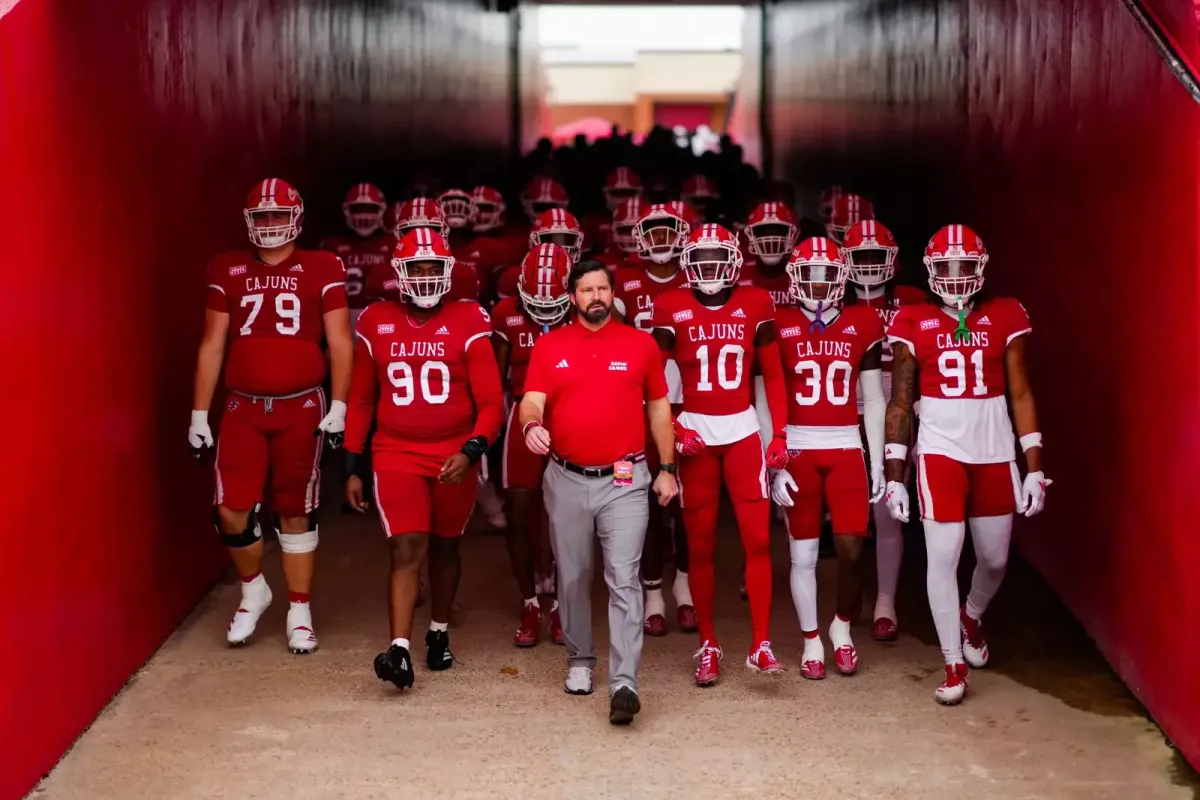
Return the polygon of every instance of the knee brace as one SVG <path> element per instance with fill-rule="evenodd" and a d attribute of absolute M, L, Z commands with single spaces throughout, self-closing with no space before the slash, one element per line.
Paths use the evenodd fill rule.
<path fill-rule="evenodd" d="M 280 514 L 276 513 L 273 520 L 280 544 L 281 549 L 283 553 L 307 553 L 315 551 L 319 540 L 317 519 L 315 513 L 308 513 L 308 531 L 303 533 L 286 533 L 281 530 Z"/>
<path fill-rule="evenodd" d="M 213 524 L 224 545 L 230 548 L 242 548 L 251 546 L 261 539 L 262 533 L 256 517 L 257 507 L 251 510 L 248 515 L 246 529 L 239 533 L 228 533 L 223 530 L 218 506 L 213 506 Z"/>

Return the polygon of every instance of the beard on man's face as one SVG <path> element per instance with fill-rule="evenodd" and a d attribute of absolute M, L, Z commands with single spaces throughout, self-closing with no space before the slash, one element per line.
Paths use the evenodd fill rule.
<path fill-rule="evenodd" d="M 603 321 L 611 314 L 612 306 L 598 299 L 594 299 L 586 306 L 577 303 L 577 312 L 589 322 L 595 324 Z"/>

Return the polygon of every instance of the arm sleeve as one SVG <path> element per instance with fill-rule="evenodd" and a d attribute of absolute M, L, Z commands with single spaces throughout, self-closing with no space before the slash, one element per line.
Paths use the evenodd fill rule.
<path fill-rule="evenodd" d="M 756 349 L 757 360 L 761 366 L 768 408 L 771 416 L 772 434 L 778 434 L 783 431 L 787 421 L 787 393 L 782 364 L 782 360 L 777 341 L 773 340 L 767 344 Z"/>
<path fill-rule="evenodd" d="M 643 364 L 644 380 L 643 385 L 644 399 L 649 402 L 668 396 L 668 387 L 665 372 L 664 355 L 653 338 L 641 334 L 640 339 L 644 340 L 639 343 L 643 350 Z"/>
<path fill-rule="evenodd" d="M 348 303 L 345 287 L 346 272 L 342 260 L 331 253 L 328 257 L 328 266 L 323 272 L 324 278 L 322 288 L 322 314 L 347 307 Z"/>
<path fill-rule="evenodd" d="M 469 387 L 476 406 L 476 418 L 471 437 L 483 436 L 489 444 L 496 440 L 505 416 L 504 399 L 497 363 L 492 349 L 486 337 L 474 340 L 467 348 L 466 355 Z"/>
<path fill-rule="evenodd" d="M 860 385 L 863 396 L 863 413 L 869 460 L 873 467 L 882 466 L 884 459 L 883 452 L 885 440 L 885 418 L 887 403 L 883 393 L 882 370 L 871 370 L 860 373 Z"/>
<path fill-rule="evenodd" d="M 352 376 L 347 405 L 344 446 L 349 453 L 362 454 L 375 413 L 377 394 L 377 366 L 372 354 L 368 340 L 360 333 L 357 337 Z"/>
<path fill-rule="evenodd" d="M 219 267 L 215 259 L 208 264 L 206 271 L 206 308 L 214 311 L 228 313 L 228 303 L 225 288 L 219 274 Z"/>

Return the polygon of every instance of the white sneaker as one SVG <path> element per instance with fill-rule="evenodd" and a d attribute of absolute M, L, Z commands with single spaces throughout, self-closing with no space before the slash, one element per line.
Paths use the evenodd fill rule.
<path fill-rule="evenodd" d="M 318 641 L 313 628 L 310 605 L 308 603 L 292 603 L 287 616 L 287 627 L 289 648 L 293 654 L 310 654 L 318 648 Z"/>
<path fill-rule="evenodd" d="M 574 695 L 589 695 L 593 692 L 592 681 L 592 669 L 580 666 L 573 666 L 569 668 L 567 677 L 565 683 L 565 689 L 566 693 Z"/>
<path fill-rule="evenodd" d="M 272 601 L 272 593 L 264 578 L 260 575 L 255 580 L 248 583 L 243 582 L 241 591 L 242 595 L 240 604 L 228 627 L 227 640 L 230 645 L 238 646 L 246 643 L 254 633 L 258 621 Z"/>

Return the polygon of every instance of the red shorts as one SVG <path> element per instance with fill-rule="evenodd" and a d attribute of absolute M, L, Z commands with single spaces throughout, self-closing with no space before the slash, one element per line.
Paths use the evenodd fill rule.
<path fill-rule="evenodd" d="M 548 457 L 532 453 L 525 444 L 525 440 L 518 421 L 519 401 L 514 400 L 510 413 L 503 447 L 501 483 L 502 488 L 535 490 L 540 489 Z"/>
<path fill-rule="evenodd" d="M 325 392 L 318 388 L 293 397 L 283 398 L 257 398 L 235 393 L 229 395 L 221 424 L 216 454 L 214 503 L 236 511 L 253 510 L 263 499 L 264 486 L 270 474 L 272 506 L 282 517 L 300 517 L 317 510 L 320 498 L 320 462 L 324 437 L 314 433 L 326 413 Z"/>
<path fill-rule="evenodd" d="M 680 500 L 683 508 L 693 509 L 719 505 L 722 482 L 727 488 L 731 501 L 735 503 L 766 500 L 769 496 L 764 453 L 758 431 L 742 440 L 724 445 L 708 445 L 699 455 L 679 457 Z"/>
<path fill-rule="evenodd" d="M 434 477 L 393 470 L 377 471 L 374 475 L 374 489 L 375 501 L 385 534 L 389 537 L 401 535 L 429 533 L 440 537 L 455 538 L 462 535 L 475 505 L 478 489 L 478 465 L 470 469 L 460 482 L 452 484 L 441 483 Z"/>
<path fill-rule="evenodd" d="M 922 454 L 917 456 L 918 470 L 918 496 L 922 519 L 940 522 L 964 522 L 967 518 L 999 516 L 1015 513 L 1016 497 L 1021 490 L 1021 483 L 1015 462 L 983 464 L 965 464 L 946 456 L 935 454 Z"/>
<path fill-rule="evenodd" d="M 824 450 L 804 450 L 789 460 L 787 470 L 797 485 L 791 508 L 786 509 L 786 520 L 789 535 L 794 539 L 814 539 L 819 537 L 825 509 L 829 509 L 834 535 L 866 536 L 868 525 L 868 479 L 863 451 L 858 449 L 828 449 Z"/>

